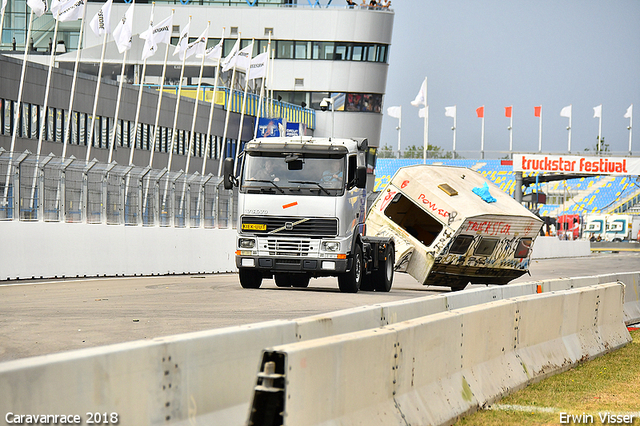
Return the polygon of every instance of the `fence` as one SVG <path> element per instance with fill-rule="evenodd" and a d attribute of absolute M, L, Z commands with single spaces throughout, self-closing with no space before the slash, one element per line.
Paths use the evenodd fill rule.
<path fill-rule="evenodd" d="M 88 162 L 71 157 L 37 156 L 26 151 L 22 153 L 11 153 L 0 149 L 0 220 L 60 222 L 137 226 L 155 226 L 185 228 L 234 228 L 237 209 L 237 194 L 222 188 L 222 179 L 211 174 L 203 176 L 198 173 L 186 174 L 182 171 L 172 171 L 121 165 L 100 163 L 96 159 Z"/>

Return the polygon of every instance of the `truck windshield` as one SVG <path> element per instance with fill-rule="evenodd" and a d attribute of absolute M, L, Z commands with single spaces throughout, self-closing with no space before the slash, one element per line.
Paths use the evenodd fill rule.
<path fill-rule="evenodd" d="M 295 193 L 314 195 L 335 196 L 343 193 L 345 186 L 345 156 L 323 156 L 304 154 L 259 155 L 263 153 L 247 153 L 244 160 L 241 187 L 241 191 L 247 192 L 284 193 L 288 194 Z"/>

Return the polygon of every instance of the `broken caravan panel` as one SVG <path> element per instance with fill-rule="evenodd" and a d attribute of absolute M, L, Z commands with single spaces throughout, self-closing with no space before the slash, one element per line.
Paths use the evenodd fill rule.
<path fill-rule="evenodd" d="M 396 270 L 406 272 L 425 285 L 437 285 L 448 286 L 455 290 L 464 288 L 469 282 L 478 283 L 505 284 L 527 272 L 531 248 L 543 224 L 540 219 L 478 173 L 470 169 L 458 167 L 418 165 L 400 168 L 370 208 L 366 223 L 368 235 L 394 237 L 396 253 Z M 481 188 L 486 182 L 489 186 L 490 192 L 497 202 L 488 203 L 472 192 L 473 188 Z"/>

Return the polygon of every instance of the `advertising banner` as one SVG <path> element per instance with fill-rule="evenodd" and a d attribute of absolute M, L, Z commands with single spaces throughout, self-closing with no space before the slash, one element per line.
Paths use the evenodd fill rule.
<path fill-rule="evenodd" d="M 640 175 L 640 158 L 614 157 L 605 157 L 565 155 L 523 154 L 513 154 L 513 171 L 520 172 L 543 172 L 584 174 L 603 175 Z"/>
<path fill-rule="evenodd" d="M 302 136 L 306 135 L 306 126 L 304 123 L 290 122 L 286 122 L 285 136 L 289 137 L 294 136 Z"/>
<path fill-rule="evenodd" d="M 280 137 L 280 128 L 282 125 L 282 118 L 264 118 L 260 117 L 258 125 L 258 133 L 257 137 Z"/>

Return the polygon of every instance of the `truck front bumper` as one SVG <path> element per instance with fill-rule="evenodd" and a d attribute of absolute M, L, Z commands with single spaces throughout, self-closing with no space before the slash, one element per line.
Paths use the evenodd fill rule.
<path fill-rule="evenodd" d="M 280 257 L 268 257 L 254 256 L 236 255 L 236 266 L 239 268 L 259 270 L 263 272 L 309 272 L 318 275 L 333 275 L 345 272 L 349 270 L 349 259 L 321 258 Z"/>

